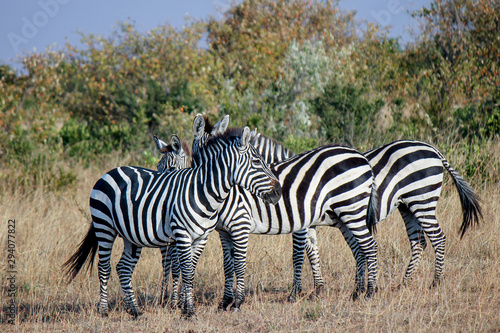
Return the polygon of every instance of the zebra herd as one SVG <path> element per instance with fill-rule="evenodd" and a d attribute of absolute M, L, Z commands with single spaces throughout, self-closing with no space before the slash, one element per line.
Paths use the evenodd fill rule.
<path fill-rule="evenodd" d="M 319 261 L 316 226 L 333 226 L 339 228 L 352 251 L 356 264 L 355 286 L 351 296 L 354 300 L 366 291 L 365 298 L 370 298 L 377 290 L 377 244 L 373 236 L 376 224 L 398 208 L 403 218 L 412 250 L 412 255 L 402 283 L 407 284 L 419 263 L 428 238 L 435 252 L 435 271 L 433 285 L 438 284 L 442 278 L 446 238 L 437 221 L 435 211 L 441 190 L 444 168 L 448 171 L 456 186 L 462 206 L 463 220 L 460 230 L 462 236 L 471 225 L 477 224 L 482 217 L 479 197 L 436 148 L 419 141 L 397 141 L 362 154 L 351 148 L 334 145 L 328 145 L 295 155 L 280 143 L 248 128 L 228 128 L 228 115 L 214 125 L 198 114 L 193 123 L 192 161 L 189 163 L 189 150 L 175 134 L 169 145 L 155 137 L 155 143 L 162 156 L 156 171 L 135 167 L 120 167 L 112 170 L 99 179 L 91 192 L 90 205 L 92 220 L 88 233 L 73 256 L 63 266 L 71 281 L 84 266 L 91 267 L 96 253 L 99 253 L 98 269 L 100 284 L 99 313 L 108 314 L 107 285 L 111 270 L 110 261 L 112 245 L 118 235 L 124 239 L 124 250 L 117 269 L 127 308 L 134 318 L 140 314 L 131 284 L 131 277 L 143 247 L 157 247 L 161 248 L 163 269 L 162 304 L 181 305 L 183 316 L 189 317 L 194 314 L 192 289 L 195 268 L 211 231 L 216 229 L 220 237 L 224 258 L 224 293 L 218 309 L 239 309 L 245 298 L 244 278 L 249 234 L 293 234 L 294 278 L 289 300 L 294 301 L 302 289 L 301 278 L 304 255 L 308 256 L 312 268 L 315 287 L 318 293 L 324 285 Z M 169 300 L 167 291 L 170 270 L 173 278 L 173 290 Z M 177 291 L 182 277 L 182 292 Z M 365 289 L 365 272 L 367 272 L 367 285 Z M 237 286 L 233 294 L 234 278 Z"/>

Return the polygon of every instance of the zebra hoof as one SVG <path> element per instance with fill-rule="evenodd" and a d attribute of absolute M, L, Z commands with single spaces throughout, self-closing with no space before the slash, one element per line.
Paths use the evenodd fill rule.
<path fill-rule="evenodd" d="M 132 319 L 136 319 L 143 314 L 143 313 L 139 311 L 136 309 L 129 309 L 127 312 L 134 318 Z"/>
<path fill-rule="evenodd" d="M 227 306 L 228 308 L 229 304 L 227 305 L 222 303 L 218 305 L 217 310 L 219 312 L 223 312 L 227 311 Z"/>
<path fill-rule="evenodd" d="M 194 309 L 183 309 L 181 314 L 181 318 L 186 319 L 190 319 L 194 317 L 195 316 L 195 312 Z"/>
<path fill-rule="evenodd" d="M 109 315 L 109 310 L 108 306 L 104 307 L 99 306 L 98 309 L 98 313 L 103 317 L 108 317 Z"/>
<path fill-rule="evenodd" d="M 436 287 L 440 285 L 441 281 L 440 279 L 434 279 L 429 288 L 430 289 L 436 288 Z"/>
<path fill-rule="evenodd" d="M 376 288 L 370 288 L 367 292 L 364 297 L 365 300 L 368 300 L 372 299 L 376 292 L 377 294 L 378 290 L 378 287 L 374 287 Z"/>

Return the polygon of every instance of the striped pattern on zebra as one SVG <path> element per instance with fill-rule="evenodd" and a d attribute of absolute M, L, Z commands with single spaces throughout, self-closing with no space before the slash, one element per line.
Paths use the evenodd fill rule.
<path fill-rule="evenodd" d="M 353 149 L 332 145 L 328 145 L 296 156 L 288 160 L 272 165 L 282 184 L 283 196 L 276 206 L 263 205 L 249 193 L 236 187 L 231 192 L 219 212 L 219 222 L 217 226 L 224 249 L 225 275 L 226 279 L 224 297 L 219 307 L 223 310 L 233 303 L 232 308 L 239 308 L 244 300 L 244 278 L 247 242 L 249 233 L 264 234 L 281 234 L 295 232 L 294 237 L 303 244 L 295 247 L 303 253 L 307 227 L 333 218 L 351 232 L 361 246 L 364 256 L 356 255 L 357 266 L 364 265 L 364 257 L 368 256 L 368 289 L 366 297 L 370 297 L 376 290 L 377 270 L 376 254 L 377 246 L 366 226 L 366 219 L 375 218 L 376 192 L 373 186 L 373 175 L 368 161 L 359 153 Z M 353 298 L 365 290 L 364 274 L 356 276 L 356 286 L 353 292 Z M 237 279 L 236 300 L 233 296 L 233 275 L 232 271 L 233 263 Z M 294 290 L 293 295 L 301 290 Z M 205 148 L 200 147 L 200 152 Z M 296 285 L 300 289 L 300 284 Z"/>
<path fill-rule="evenodd" d="M 192 258 L 192 248 L 200 245 L 215 227 L 217 220 L 212 217 L 234 186 L 243 186 L 259 197 L 271 203 L 276 203 L 281 195 L 281 187 L 277 179 L 250 143 L 250 130 L 246 127 L 243 132 L 236 135 L 232 132 L 222 135 L 213 136 L 207 140 L 206 147 L 200 154 L 200 163 L 198 167 L 163 173 L 137 167 L 120 167 L 112 170 L 99 179 L 91 192 L 90 205 L 92 220 L 88 233 L 73 256 L 63 265 L 69 278 L 73 279 L 85 264 L 91 268 L 97 249 L 99 253 L 98 266 L 100 285 L 99 313 L 108 314 L 107 284 L 111 272 L 110 261 L 112 246 L 118 235 L 124 239 L 124 252 L 118 264 L 117 269 L 128 310 L 135 317 L 139 315 L 138 307 L 131 284 L 131 277 L 143 247 L 163 247 L 167 242 L 175 241 L 182 274 L 182 283 L 187 297 L 181 313 L 188 318 L 194 314 L 194 308 L 192 292 L 194 269 Z"/>
<path fill-rule="evenodd" d="M 427 245 L 425 235 L 427 236 L 435 252 L 435 269 L 434 278 L 431 286 L 436 286 L 442 280 L 445 252 L 445 246 L 446 238 L 436 218 L 436 209 L 442 186 L 444 168 L 448 171 L 457 189 L 462 207 L 463 219 L 459 232 L 462 238 L 467 230 L 473 225 L 478 225 L 482 218 L 480 198 L 466 181 L 453 169 L 445 158 L 435 147 L 423 142 L 406 140 L 391 143 L 364 153 L 373 168 L 379 199 L 379 221 L 384 219 L 395 210 L 398 209 L 404 221 L 410 243 L 412 255 L 401 284 L 407 285 L 421 260 L 422 254 Z M 306 252 L 311 264 L 315 285 L 319 287 L 324 284 L 320 267 L 316 236 L 316 231 L 312 229 L 308 233 Z M 355 251 L 357 244 L 351 239 L 347 240 L 354 245 L 350 248 Z M 368 227 L 374 228 L 375 224 Z"/>

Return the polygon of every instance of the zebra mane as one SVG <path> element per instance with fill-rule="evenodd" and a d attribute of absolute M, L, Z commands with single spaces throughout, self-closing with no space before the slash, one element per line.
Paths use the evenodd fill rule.
<path fill-rule="evenodd" d="M 211 145 L 220 140 L 228 141 L 236 137 L 241 138 L 243 132 L 243 128 L 229 128 L 223 133 L 219 133 L 209 136 L 205 144 L 205 148 Z M 206 132 L 209 133 L 208 129 Z"/>
<path fill-rule="evenodd" d="M 214 127 L 214 125 L 209 119 L 207 115 L 204 115 L 203 118 L 205 122 L 205 133 L 211 133 Z"/>

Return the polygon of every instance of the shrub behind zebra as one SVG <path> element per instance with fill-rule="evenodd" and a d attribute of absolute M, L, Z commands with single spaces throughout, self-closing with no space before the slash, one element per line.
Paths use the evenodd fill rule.
<path fill-rule="evenodd" d="M 124 166 L 113 169 L 100 178 L 94 186 L 90 198 L 90 206 L 92 221 L 88 232 L 75 253 L 62 265 L 71 282 L 86 263 L 88 268 L 92 267 L 95 255 L 99 252 L 98 272 L 100 283 L 100 299 L 98 310 L 103 315 L 108 315 L 107 283 L 111 273 L 110 260 L 112 247 L 117 235 L 124 239 L 124 250 L 117 269 L 128 312 L 135 318 L 140 314 L 131 283 L 132 274 L 143 247 L 161 247 L 175 240 L 182 276 L 182 282 L 187 296 L 181 314 L 187 318 L 195 314 L 192 292 L 194 273 L 194 265 L 192 257 L 192 248 L 196 248 L 201 253 L 209 233 L 215 228 L 216 220 L 210 218 L 228 195 L 231 188 L 237 185 L 242 186 L 267 202 L 275 204 L 281 196 L 281 187 L 277 179 L 253 147 L 249 144 L 250 130 L 246 127 L 241 135 L 215 135 L 206 141 L 207 148 L 200 157 L 200 164 L 195 167 L 164 173 L 137 167 Z"/>
<path fill-rule="evenodd" d="M 225 277 L 226 279 L 224 297 L 219 305 L 219 309 L 225 309 L 232 304 L 232 309 L 238 309 L 244 300 L 244 277 L 247 245 L 249 233 L 262 234 L 282 234 L 294 232 L 296 243 L 296 256 L 300 256 L 300 250 L 304 251 L 306 231 L 308 226 L 320 224 L 325 220 L 334 220 L 346 234 L 353 235 L 362 248 L 355 255 L 358 271 L 352 296 L 355 300 L 359 294 L 365 291 L 364 277 L 365 269 L 365 258 L 368 258 L 368 289 L 365 297 L 370 298 L 377 289 L 377 245 L 367 228 L 367 219 L 375 218 L 376 192 L 373 186 L 374 178 L 369 164 L 365 157 L 353 149 L 334 145 L 328 145 L 297 155 L 294 158 L 271 165 L 283 185 L 283 196 L 276 207 L 264 205 L 247 192 L 234 188 L 219 212 L 219 221 L 217 227 L 223 245 Z M 202 132 L 198 132 L 193 143 L 192 152 L 202 153 L 205 148 L 203 141 L 210 137 L 210 125 Z M 289 299 L 293 300 L 302 289 L 300 281 L 294 281 L 294 285 Z M 233 274 L 237 278 L 236 297 L 233 296 Z M 302 268 L 295 265 L 298 260 L 294 257 L 295 273 Z M 272 158 L 263 152 L 264 158 L 268 161 Z M 197 164 L 197 158 L 196 153 L 193 156 L 193 163 Z M 231 129 L 231 131 L 241 131 L 241 129 Z M 163 274 L 168 279 L 168 271 Z"/>

